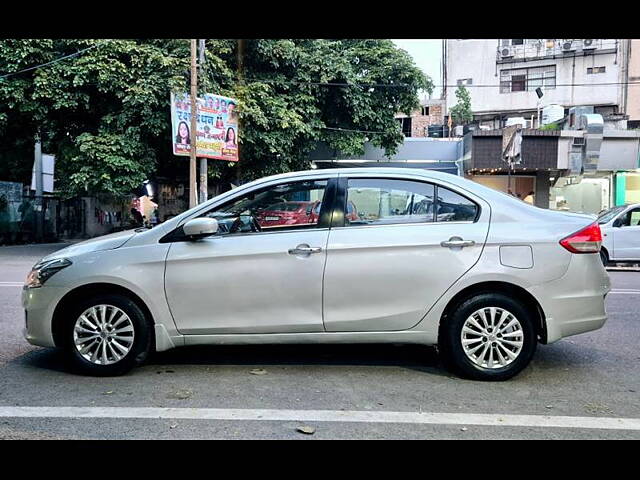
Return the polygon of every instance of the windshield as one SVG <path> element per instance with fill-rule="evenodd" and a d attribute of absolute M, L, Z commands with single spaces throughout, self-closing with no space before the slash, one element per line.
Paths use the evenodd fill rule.
<path fill-rule="evenodd" d="M 599 224 L 603 224 L 607 223 L 628 207 L 625 205 L 620 205 L 622 206 L 617 206 L 610 209 L 606 211 L 599 215 L 597 220 Z"/>

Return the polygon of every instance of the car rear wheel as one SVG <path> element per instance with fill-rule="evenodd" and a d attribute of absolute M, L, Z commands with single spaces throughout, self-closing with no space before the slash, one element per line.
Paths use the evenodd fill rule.
<path fill-rule="evenodd" d="M 79 302 L 74 308 L 70 309 L 65 326 L 63 348 L 74 369 L 80 373 L 97 376 L 109 376 L 122 375 L 144 361 L 151 350 L 152 340 L 150 326 L 143 312 L 137 304 L 125 296 L 108 294 L 96 296 Z"/>
<path fill-rule="evenodd" d="M 478 380 L 506 380 L 516 375 L 528 365 L 535 351 L 537 340 L 531 313 L 518 301 L 505 295 L 486 293 L 466 299 L 454 309 L 450 316 L 442 326 L 439 345 L 444 360 L 448 367 L 463 377 Z"/>

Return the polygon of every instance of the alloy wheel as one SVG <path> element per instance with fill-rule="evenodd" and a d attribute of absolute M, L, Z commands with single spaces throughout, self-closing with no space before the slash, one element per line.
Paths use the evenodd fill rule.
<path fill-rule="evenodd" d="M 75 347 L 80 355 L 86 360 L 96 365 L 107 365 L 116 363 L 123 359 L 130 351 L 133 345 L 135 333 L 133 323 L 129 316 L 121 309 L 113 305 L 101 304 L 90 307 L 79 316 L 74 325 L 73 336 Z"/>
<path fill-rule="evenodd" d="M 461 342 L 466 356 L 478 367 L 489 369 L 499 369 L 505 367 L 517 359 L 523 348 L 524 336 L 523 328 L 520 322 L 511 312 L 499 307 L 484 307 L 472 313 L 467 319 L 463 325 L 461 333 Z"/>

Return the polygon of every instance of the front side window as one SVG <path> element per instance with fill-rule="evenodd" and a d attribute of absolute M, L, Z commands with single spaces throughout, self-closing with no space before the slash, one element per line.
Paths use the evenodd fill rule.
<path fill-rule="evenodd" d="M 640 208 L 636 208 L 625 213 L 620 219 L 620 226 L 623 227 L 636 226 L 640 226 Z"/>
<path fill-rule="evenodd" d="M 347 189 L 347 212 L 345 222 L 346 226 L 365 225 L 378 225 L 456 221 L 471 221 L 475 220 L 478 208 L 474 203 L 462 196 L 450 190 L 427 183 L 395 179 L 349 179 Z"/>
<path fill-rule="evenodd" d="M 321 205 L 327 185 L 327 180 L 315 180 L 280 184 L 251 192 L 221 206 L 214 208 L 203 215 L 217 220 L 219 225 L 219 234 L 248 233 L 262 231 L 280 231 L 307 228 L 316 228 L 319 222 Z"/>

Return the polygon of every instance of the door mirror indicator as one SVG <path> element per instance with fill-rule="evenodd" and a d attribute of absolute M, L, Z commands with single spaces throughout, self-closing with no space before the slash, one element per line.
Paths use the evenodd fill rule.
<path fill-rule="evenodd" d="M 192 240 L 196 240 L 216 234 L 218 230 L 218 223 L 216 219 L 210 218 L 198 218 L 187 221 L 183 227 L 184 234 Z"/>

